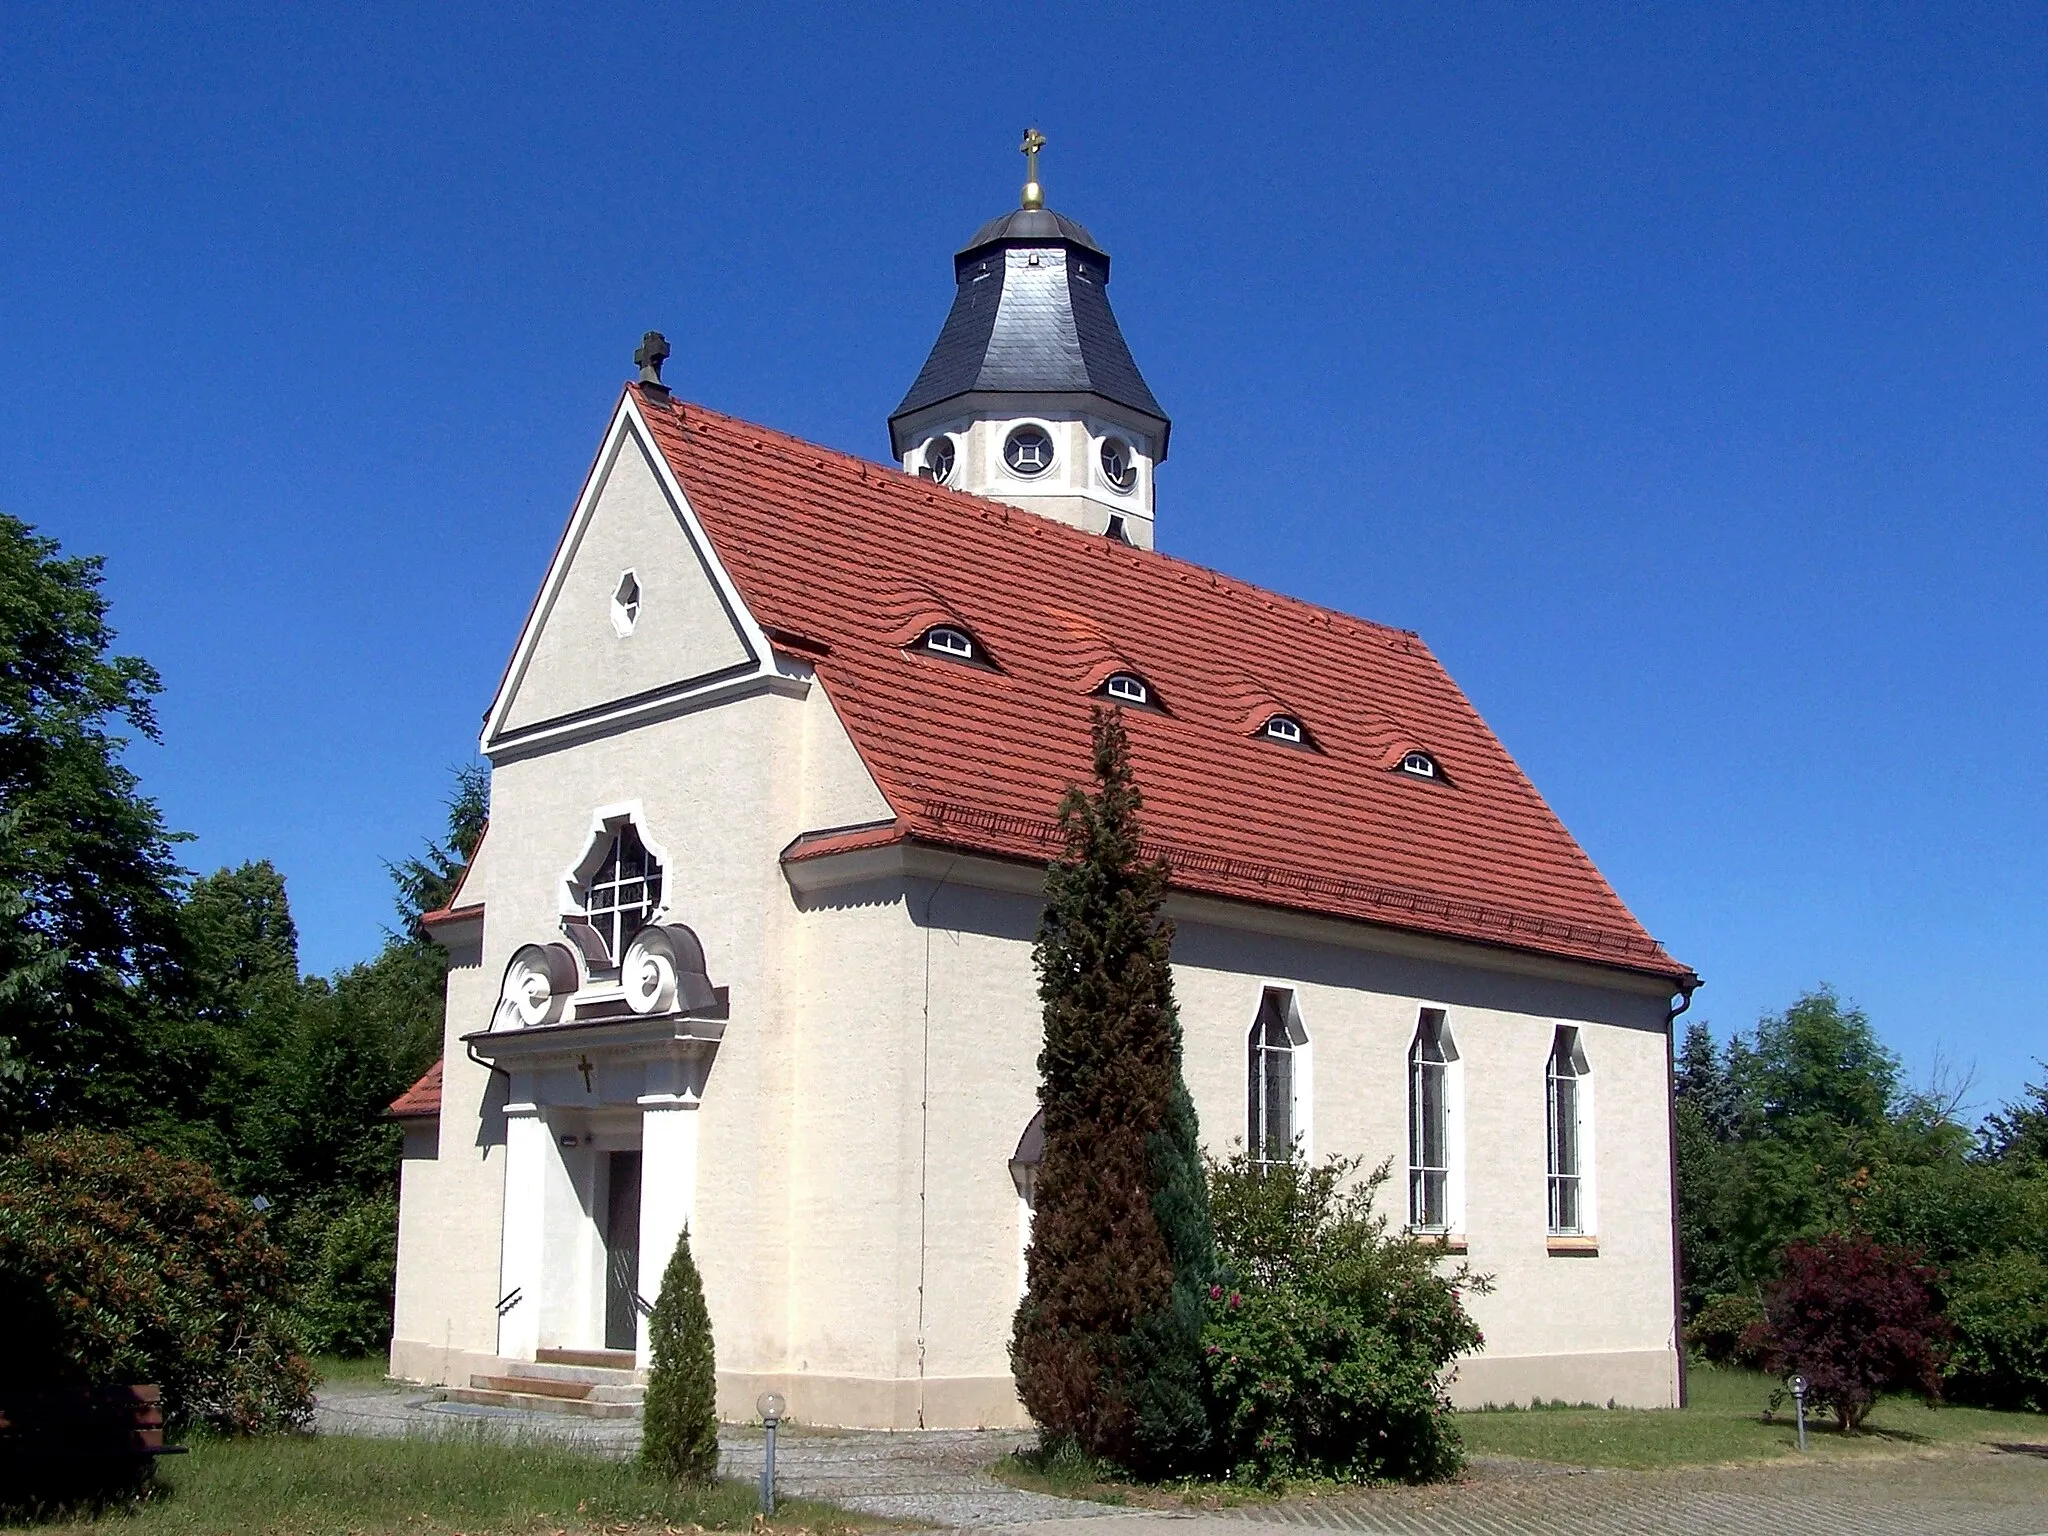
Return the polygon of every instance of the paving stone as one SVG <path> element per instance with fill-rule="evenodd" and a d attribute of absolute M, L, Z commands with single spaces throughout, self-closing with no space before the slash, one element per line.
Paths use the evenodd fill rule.
<path fill-rule="evenodd" d="M 2048 1536 L 2048 1456 L 2040 1447 L 1647 1473 L 1600 1471 L 1499 1458 L 1476 1458 L 1469 1477 L 1451 1485 L 1361 1491 L 1220 1510 L 1135 1510 L 1053 1498 L 999 1485 L 985 1470 L 999 1456 L 1032 1440 L 1015 1431 L 836 1431 L 795 1428 L 778 1438 L 778 1486 L 785 1495 L 814 1497 L 906 1523 L 1025 1536 L 1277 1536 L 1309 1529 L 1391 1536 L 1934 1536 Z M 321 1394 L 316 1424 L 323 1433 L 386 1435 L 455 1434 L 567 1444 L 618 1457 L 638 1449 L 638 1421 L 598 1421 L 487 1406 L 438 1403 L 420 1388 L 341 1388 Z M 760 1428 L 728 1427 L 721 1432 L 721 1470 L 729 1476 L 758 1480 L 765 1443 Z"/>

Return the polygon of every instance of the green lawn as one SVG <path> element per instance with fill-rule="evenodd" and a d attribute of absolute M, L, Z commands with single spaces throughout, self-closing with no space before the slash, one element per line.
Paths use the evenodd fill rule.
<path fill-rule="evenodd" d="M 683 1490 L 645 1479 L 632 1466 L 549 1445 L 511 1445 L 452 1435 L 444 1438 L 395 1440 L 294 1436 L 242 1441 L 190 1439 L 191 1454 L 162 1461 L 159 1495 L 136 1508 L 95 1521 L 39 1525 L 38 1536 L 67 1532 L 112 1533 L 250 1533 L 435 1536 L 441 1532 L 554 1532 L 569 1530 L 755 1529 L 757 1493 L 750 1484 L 726 1483 L 709 1490 Z M 849 1533 L 881 1525 L 830 1506 L 785 1500 L 769 1530 Z"/>
<path fill-rule="evenodd" d="M 354 1358 L 324 1355 L 312 1357 L 317 1386 L 373 1386 L 388 1380 L 388 1360 L 383 1354 Z"/>
<path fill-rule="evenodd" d="M 1683 1410 L 1611 1410 L 1588 1408 L 1486 1410 L 1461 1414 L 1458 1423 L 1469 1453 L 1513 1456 L 1573 1464 L 1640 1469 L 1775 1459 L 1798 1454 L 1790 1400 L 1769 1424 L 1761 1418 L 1774 1382 L 1759 1373 L 1694 1367 L 1689 1374 L 1691 1404 Z M 2000 1443 L 2048 1443 L 2048 1417 L 1953 1407 L 1930 1408 L 1913 1399 L 1887 1399 L 1873 1411 L 1861 1434 L 1847 1438 L 1809 1420 L 1809 1456 L 1834 1458 L 1896 1453 L 1908 1449 Z"/>

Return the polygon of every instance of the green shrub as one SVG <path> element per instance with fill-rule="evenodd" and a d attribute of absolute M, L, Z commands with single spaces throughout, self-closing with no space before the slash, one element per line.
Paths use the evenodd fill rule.
<path fill-rule="evenodd" d="M 1263 1484 L 1294 1477 L 1420 1482 L 1449 1477 L 1462 1465 L 1462 1448 L 1444 1386 L 1448 1366 L 1484 1341 L 1460 1302 L 1460 1290 L 1490 1290 L 1490 1281 L 1463 1267 L 1439 1274 L 1440 1245 L 1393 1233 L 1373 1202 L 1390 1175 L 1386 1163 L 1359 1181 L 1360 1161 L 1334 1158 L 1312 1169 L 1297 1160 L 1262 1168 L 1241 1152 L 1211 1170 L 1211 1204 L 1228 1280 L 1211 1288 L 1205 1344 L 1218 1433 L 1234 1476 Z"/>
<path fill-rule="evenodd" d="M 676 1482 L 708 1485 L 716 1479 L 718 1456 L 714 1346 L 710 1322 L 686 1230 L 680 1237 L 664 1273 L 660 1293 L 650 1318 L 651 1365 L 645 1400 L 641 1458 L 650 1472 Z"/>
<path fill-rule="evenodd" d="M 1696 1356 L 1714 1365 L 1754 1368 L 1758 1357 L 1749 1342 L 1758 1326 L 1765 1322 L 1765 1308 L 1758 1298 L 1745 1294 L 1723 1294 L 1710 1298 L 1685 1328 L 1684 1341 Z"/>
<path fill-rule="evenodd" d="M 311 1371 L 293 1331 L 285 1259 L 248 1206 L 226 1193 L 203 1166 L 163 1155 L 115 1135 L 70 1130 L 34 1137 L 0 1160 L 0 1316 L 6 1319 L 8 1342 L 0 1351 L 0 1388 L 155 1383 L 162 1388 L 166 1418 L 175 1428 L 196 1423 L 228 1434 L 303 1427 L 311 1416 Z"/>
<path fill-rule="evenodd" d="M 2015 1249 L 1996 1259 L 1982 1259 L 1958 1269 L 1947 1288 L 1947 1314 L 1956 1336 L 1945 1379 L 1949 1395 L 1958 1401 L 1994 1408 L 2048 1413 L 2048 1264 L 2032 1253 Z"/>
<path fill-rule="evenodd" d="M 388 1194 L 357 1201 L 326 1225 L 318 1246 L 316 1268 L 305 1294 L 301 1315 L 306 1345 L 317 1352 L 353 1358 L 387 1352 L 391 1340 L 397 1230 L 397 1202 Z"/>

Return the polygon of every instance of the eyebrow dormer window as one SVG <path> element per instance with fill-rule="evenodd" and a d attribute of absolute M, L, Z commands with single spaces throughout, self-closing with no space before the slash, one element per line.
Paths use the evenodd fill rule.
<path fill-rule="evenodd" d="M 962 630 L 946 626 L 936 626 L 926 632 L 923 641 L 923 648 L 933 653 L 963 660 L 974 660 L 979 658 L 978 649 L 970 636 Z"/>
<path fill-rule="evenodd" d="M 1142 679 L 1131 673 L 1115 673 L 1108 678 L 1102 690 L 1108 697 L 1126 703 L 1137 705 L 1147 705 L 1152 702 L 1149 687 Z"/>
<path fill-rule="evenodd" d="M 1262 729 L 1262 735 L 1269 739 L 1292 745 L 1302 745 L 1305 741 L 1305 732 L 1301 722 L 1294 717 L 1284 714 L 1276 714 L 1268 718 Z"/>
<path fill-rule="evenodd" d="M 1440 769 L 1435 759 L 1427 753 L 1419 751 L 1412 751 L 1405 755 L 1399 765 L 1400 771 L 1413 776 L 1429 779 L 1436 779 L 1440 777 Z"/>

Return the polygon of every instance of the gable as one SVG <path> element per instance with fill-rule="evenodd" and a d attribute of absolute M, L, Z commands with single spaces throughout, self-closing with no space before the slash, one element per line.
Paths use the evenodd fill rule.
<path fill-rule="evenodd" d="M 690 516 L 661 473 L 630 411 L 622 411 L 583 501 L 571 521 L 526 628 L 486 730 L 486 749 L 497 741 L 754 670 L 764 653 Z M 614 604 L 625 581 L 636 601 L 623 609 Z"/>

